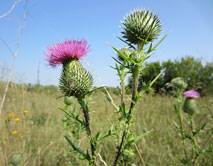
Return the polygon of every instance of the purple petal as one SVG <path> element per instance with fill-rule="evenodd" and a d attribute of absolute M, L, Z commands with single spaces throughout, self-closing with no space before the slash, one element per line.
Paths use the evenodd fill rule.
<path fill-rule="evenodd" d="M 73 59 L 79 59 L 85 55 L 90 51 L 89 47 L 87 44 L 86 38 L 81 40 L 65 40 L 64 42 L 60 42 L 53 45 L 52 47 L 48 46 L 47 47 L 47 53 L 45 53 L 46 59 L 44 60 L 48 61 L 50 66 L 54 67 L 61 64 L 66 60 Z"/>
<path fill-rule="evenodd" d="M 184 95 L 188 98 L 199 98 L 200 96 L 200 94 L 196 91 L 190 90 L 192 91 L 188 91 L 184 92 Z"/>

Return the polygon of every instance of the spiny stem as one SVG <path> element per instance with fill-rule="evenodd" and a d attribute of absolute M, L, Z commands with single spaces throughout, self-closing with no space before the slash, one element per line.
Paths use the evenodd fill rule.
<path fill-rule="evenodd" d="M 178 117 L 180 125 L 181 137 L 182 142 L 184 150 L 185 160 L 188 161 L 188 158 L 186 148 L 185 140 L 184 136 L 183 121 L 182 111 L 181 107 L 183 100 L 181 96 L 183 92 L 183 89 L 179 89 L 181 90 L 178 90 L 178 97 L 177 95 L 178 101 Z"/>
<path fill-rule="evenodd" d="M 197 150 L 198 146 L 195 134 L 194 133 L 194 128 L 193 115 L 189 115 L 190 123 L 191 132 L 192 136 L 193 149 L 192 153 L 193 159 L 192 165 L 194 166 L 196 163 L 198 157 L 197 154 Z"/>
<path fill-rule="evenodd" d="M 116 166 L 119 158 L 121 154 L 121 150 L 126 136 L 126 132 L 127 133 L 125 129 L 123 132 L 122 139 L 117 152 L 115 160 L 113 166 Z"/>
<path fill-rule="evenodd" d="M 179 110 L 179 121 L 180 125 L 181 135 L 182 142 L 184 149 L 185 160 L 188 160 L 188 156 L 187 155 L 185 142 L 184 135 L 183 127 L 182 118 L 182 114 L 180 108 Z"/>
<path fill-rule="evenodd" d="M 125 89 L 125 83 L 126 73 L 125 68 L 122 66 L 120 66 L 121 75 L 120 76 L 121 84 L 120 82 L 121 86 L 121 105 L 125 104 L 124 103 Z M 124 67 L 126 64 L 126 61 L 124 61 L 123 63 Z"/>
<path fill-rule="evenodd" d="M 121 104 L 124 104 L 124 100 L 125 92 L 125 85 L 124 80 L 123 78 L 121 85 L 121 89 L 122 87 L 121 92 Z"/>
<path fill-rule="evenodd" d="M 136 98 L 137 91 L 138 85 L 139 69 L 139 67 L 137 66 L 135 66 L 135 70 L 133 72 L 133 79 L 132 94 L 132 99 L 129 111 L 127 117 L 127 121 L 125 125 L 125 128 L 122 135 L 122 139 L 117 152 L 113 166 L 116 166 L 118 161 L 121 154 L 122 149 L 123 147 L 124 141 L 128 132 L 129 127 L 127 126 L 129 126 L 130 118 L 132 111 L 133 110 L 137 99 Z"/>
<path fill-rule="evenodd" d="M 79 103 L 81 106 L 83 110 L 84 117 L 86 124 L 86 126 L 87 134 L 90 140 L 90 144 L 92 156 L 92 161 L 90 161 L 93 166 L 96 166 L 95 160 L 96 158 L 95 153 L 96 149 L 94 143 L 92 139 L 91 129 L 90 128 L 89 117 L 89 113 L 87 103 L 86 104 L 85 99 L 78 99 Z"/>

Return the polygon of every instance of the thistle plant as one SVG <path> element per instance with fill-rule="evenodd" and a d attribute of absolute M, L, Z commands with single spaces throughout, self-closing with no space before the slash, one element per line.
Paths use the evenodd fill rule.
<path fill-rule="evenodd" d="M 55 67 L 61 64 L 63 65 L 62 71 L 59 84 L 60 89 L 65 97 L 65 104 L 69 103 L 68 97 L 73 96 L 77 99 L 82 109 L 84 120 L 80 119 L 78 114 L 77 116 L 73 113 L 69 113 L 66 108 L 60 110 L 65 112 L 69 117 L 77 121 L 86 131 L 90 144 L 91 150 L 90 148 L 91 154 L 89 151 L 85 152 L 75 145 L 73 143 L 67 136 L 64 136 L 73 149 L 79 153 L 83 158 L 88 160 L 91 165 L 96 165 L 96 157 L 95 153 L 96 149 L 96 144 L 92 136 L 92 132 L 90 126 L 89 119 L 90 121 L 89 114 L 88 104 L 85 96 L 90 93 L 91 93 L 92 89 L 93 81 L 92 77 L 88 71 L 82 66 L 79 60 L 81 58 L 89 52 L 89 46 L 87 46 L 87 41 L 84 39 L 81 40 L 67 40 L 61 43 L 58 43 L 51 47 L 47 47 L 48 51 L 46 54 L 46 59 L 49 63 L 50 66 Z"/>
<path fill-rule="evenodd" d="M 116 62 L 116 67 L 117 73 L 121 81 L 121 105 L 117 106 L 109 100 L 113 105 L 116 109 L 117 113 L 122 114 L 119 119 L 120 123 L 119 131 L 123 131 L 121 133 L 117 133 L 117 137 L 120 141 L 117 146 L 117 150 L 114 161 L 113 166 L 120 165 L 126 165 L 131 164 L 133 155 L 134 157 L 134 152 L 133 148 L 136 142 L 142 138 L 150 132 L 142 133 L 141 135 L 137 136 L 133 133 L 130 126 L 132 125 L 132 117 L 135 106 L 137 104 L 138 100 L 142 98 L 143 93 L 151 89 L 152 84 L 156 81 L 163 71 L 153 80 L 150 80 L 148 84 L 142 83 L 143 86 L 141 90 L 138 90 L 138 82 L 140 74 L 143 72 L 144 62 L 149 58 L 151 53 L 156 50 L 156 47 L 162 42 L 166 35 L 153 47 L 153 42 L 160 36 L 161 28 L 161 23 L 157 15 L 152 12 L 147 11 L 142 9 L 138 9 L 129 13 L 122 23 L 123 24 L 122 31 L 123 36 L 118 38 L 128 46 L 119 50 L 112 46 L 113 49 L 117 52 L 118 56 L 117 58 L 113 58 Z M 129 108 L 126 107 L 126 104 L 123 99 L 124 98 L 125 88 L 124 81 L 127 73 L 130 73 L 133 80 L 132 87 L 131 103 Z"/>
<path fill-rule="evenodd" d="M 177 131 L 181 138 L 181 140 L 183 147 L 184 155 L 180 160 L 180 162 L 184 165 L 191 166 L 195 166 L 198 160 L 201 155 L 208 152 L 212 152 L 212 150 L 208 148 L 208 144 L 211 137 L 213 133 L 213 129 L 211 129 L 211 133 L 208 138 L 208 139 L 204 141 L 206 143 L 202 146 L 200 142 L 199 144 L 199 135 L 206 130 L 207 123 L 204 123 L 204 124 L 200 126 L 196 126 L 195 122 L 194 121 L 194 116 L 199 113 L 199 109 L 197 103 L 195 99 L 200 97 L 199 93 L 193 90 L 184 92 L 184 91 L 187 87 L 187 85 L 183 79 L 179 77 L 174 79 L 173 79 L 169 85 L 175 90 L 176 94 L 175 93 L 176 99 L 176 104 L 174 104 L 174 110 L 178 118 L 178 122 L 173 121 L 177 129 Z M 186 116 L 183 115 L 185 112 Z"/>

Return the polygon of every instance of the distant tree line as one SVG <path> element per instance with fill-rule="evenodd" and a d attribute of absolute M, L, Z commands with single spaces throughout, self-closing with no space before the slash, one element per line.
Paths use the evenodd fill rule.
<path fill-rule="evenodd" d="M 171 61 L 172 60 L 165 61 L 161 63 L 160 62 L 156 62 L 146 63 L 144 69 L 141 74 L 139 82 L 140 86 L 141 89 L 142 85 L 142 82 L 148 83 L 149 80 L 153 80 L 164 68 L 165 70 L 159 79 L 153 84 L 153 88 L 155 91 L 155 93 L 168 93 L 171 89 L 165 85 L 170 82 L 173 78 L 178 77 L 182 77 L 188 84 L 188 89 L 191 89 L 199 91 L 202 95 L 212 95 L 213 93 L 213 63 L 207 63 L 203 65 L 200 60 L 197 60 L 192 57 L 188 56 L 187 56 L 185 57 L 184 57 L 179 60 Z M 129 80 L 129 85 L 131 85 L 131 77 Z"/>

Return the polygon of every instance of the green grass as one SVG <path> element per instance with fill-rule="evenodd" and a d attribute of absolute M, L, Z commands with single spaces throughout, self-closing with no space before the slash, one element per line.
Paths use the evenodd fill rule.
<path fill-rule="evenodd" d="M 12 84 L 10 87 L 0 120 L 0 166 L 6 166 L 9 158 L 11 154 L 17 151 L 23 153 L 23 162 L 19 165 L 32 166 L 77 166 L 76 163 L 69 163 L 69 155 L 73 158 L 78 158 L 69 152 L 70 148 L 67 142 L 63 136 L 66 135 L 71 138 L 71 136 L 63 128 L 61 119 L 65 114 L 57 108 L 63 107 L 63 98 L 57 98 L 61 95 L 58 91 L 52 94 L 45 94 L 27 91 L 26 88 Z M 173 111 L 174 98 L 166 96 L 150 95 L 145 95 L 138 103 L 134 112 L 134 123 L 132 127 L 138 135 L 146 131 L 152 131 L 149 135 L 137 143 L 137 147 L 139 151 L 135 156 L 134 163 L 137 165 L 142 165 L 139 153 L 147 166 L 180 166 L 178 159 L 183 156 L 183 148 L 173 122 L 178 119 Z M 90 97 L 91 123 L 92 132 L 95 133 L 99 131 L 107 131 L 112 124 L 116 125 L 118 116 L 114 111 L 113 107 L 109 103 L 102 92 L 97 92 Z M 213 97 L 202 97 L 198 100 L 201 112 L 196 118 L 197 125 L 209 121 L 212 126 L 213 112 Z M 115 144 L 112 137 L 106 139 L 102 144 L 98 146 L 98 150 L 105 161 L 111 165 L 115 152 Z M 213 165 L 213 154 L 208 154 L 201 157 L 197 165 L 202 166 L 209 166 Z M 200 141 L 203 145 L 210 132 L 210 125 L 207 128 L 207 134 L 202 134 Z M 13 118 L 9 118 L 8 113 L 14 113 L 16 117 L 20 118 L 20 122 L 15 122 Z M 88 145 L 84 136 L 80 141 L 84 148 Z M 120 100 L 117 95 L 112 94 L 113 99 L 119 104 Z M 0 89 L 0 94 L 3 94 L 3 87 L 1 84 Z M 28 114 L 24 115 L 23 110 L 29 110 Z M 210 147 L 213 148 L 213 141 L 211 138 Z M 12 132 L 16 130 L 18 134 L 13 135 Z M 85 162 L 82 161 L 79 165 L 84 166 Z M 125 100 L 129 101 L 128 96 Z M 77 109 L 79 107 L 76 102 Z"/>

